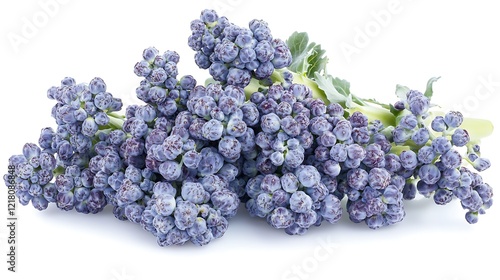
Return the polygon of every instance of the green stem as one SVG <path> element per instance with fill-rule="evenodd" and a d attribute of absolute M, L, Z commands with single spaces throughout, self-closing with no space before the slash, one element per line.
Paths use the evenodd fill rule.
<path fill-rule="evenodd" d="M 250 83 L 246 86 L 244 90 L 247 101 L 248 101 L 253 93 L 258 91 L 263 88 L 266 88 L 260 82 L 260 81 L 254 78 L 250 79 Z M 284 81 L 282 74 L 283 70 L 275 70 L 270 77 L 274 84 L 275 83 L 283 83 Z"/>
<path fill-rule="evenodd" d="M 122 128 L 125 121 L 124 122 L 124 118 L 116 117 L 112 115 L 108 114 L 109 118 L 109 121 L 108 126 L 111 128 L 117 129 L 121 129 Z"/>
<path fill-rule="evenodd" d="M 400 155 L 402 151 L 410 150 L 412 149 L 408 146 L 406 146 L 400 145 L 402 146 L 397 145 L 393 145 L 390 151 L 392 153 L 397 154 L 395 155 Z"/>
<path fill-rule="evenodd" d="M 125 115 L 122 115 L 116 112 L 110 112 L 106 114 L 110 117 L 113 117 L 118 119 L 122 119 L 124 120 L 126 118 Z"/>
<path fill-rule="evenodd" d="M 278 82 L 279 83 L 283 83 L 285 81 L 282 75 L 283 70 L 274 70 L 270 78 L 271 78 L 271 79 L 274 83 Z"/>
<path fill-rule="evenodd" d="M 473 162 L 466 156 L 461 158 L 464 160 L 472 166 L 473 166 Z"/>
<path fill-rule="evenodd" d="M 66 173 L 65 172 L 65 168 L 61 166 L 57 166 L 53 171 L 53 173 L 52 171 L 54 177 L 58 176 L 58 175 Z"/>
<path fill-rule="evenodd" d="M 249 100 L 252 94 L 255 92 L 259 91 L 259 89 L 263 86 L 261 86 L 259 81 L 253 78 L 252 78 L 249 84 L 244 89 L 245 95 L 247 100 Z"/>

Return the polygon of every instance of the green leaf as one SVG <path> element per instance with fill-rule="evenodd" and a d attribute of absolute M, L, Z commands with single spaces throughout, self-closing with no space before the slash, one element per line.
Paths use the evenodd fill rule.
<path fill-rule="evenodd" d="M 328 62 L 328 58 L 325 56 L 326 52 L 326 50 L 322 50 L 321 45 L 316 45 L 312 50 L 311 54 L 308 58 L 308 63 L 309 65 L 307 71 L 307 76 L 310 78 L 314 77 L 315 73 L 321 73 L 325 71 Z"/>
<path fill-rule="evenodd" d="M 315 46 L 309 44 L 309 38 L 306 32 L 297 33 L 299 32 L 294 32 L 288 39 L 286 42 L 289 48 L 292 55 L 292 64 L 287 68 L 291 71 L 298 73 L 306 73 L 307 69 L 307 60 L 309 55 L 309 51 Z"/>
<path fill-rule="evenodd" d="M 367 103 L 366 101 L 370 101 L 361 98 L 355 95 L 350 92 L 350 83 L 346 80 L 337 77 L 332 79 L 332 81 L 335 87 L 339 93 L 347 97 L 350 96 L 352 102 L 356 103 L 356 104 L 364 106 L 368 104 Z M 371 102 L 375 104 L 377 103 L 375 102 Z"/>
<path fill-rule="evenodd" d="M 346 99 L 345 106 L 347 108 L 352 108 L 356 105 L 353 103 L 352 96 L 353 95 L 348 95 Z"/>
<path fill-rule="evenodd" d="M 315 81 L 317 84 L 319 89 L 320 89 L 325 92 L 325 94 L 328 100 L 332 103 L 339 103 L 344 105 L 347 100 L 346 96 L 351 96 L 349 95 L 344 95 L 340 93 L 339 92 L 335 86 L 334 82 L 334 78 L 330 75 L 322 75 L 318 73 L 315 73 Z"/>
<path fill-rule="evenodd" d="M 427 98 L 431 99 L 431 98 L 433 94 L 433 88 L 432 90 L 433 83 L 437 81 L 441 77 L 433 77 L 428 80 L 426 90 L 424 94 Z"/>
<path fill-rule="evenodd" d="M 288 39 L 286 42 L 292 55 L 292 63 L 287 69 L 298 74 L 305 74 L 309 78 L 313 78 L 316 73 L 324 73 L 329 59 L 325 55 L 326 51 L 322 49 L 320 45 L 313 42 L 309 42 L 309 38 L 307 32 L 294 32 Z"/>
<path fill-rule="evenodd" d="M 369 99 L 365 99 L 364 102 L 369 103 L 375 104 L 385 109 L 390 110 L 391 110 L 392 107 L 393 109 L 393 105 L 391 104 L 386 104 L 378 101 L 378 100 L 371 98 Z"/>
<path fill-rule="evenodd" d="M 397 84 L 396 87 L 396 96 L 399 98 L 397 99 L 406 100 L 406 95 L 410 90 L 410 88 Z"/>
<path fill-rule="evenodd" d="M 345 80 L 337 77 L 332 79 L 332 83 L 339 93 L 345 96 L 347 96 L 351 95 L 350 90 L 350 83 L 346 80 Z"/>
<path fill-rule="evenodd" d="M 396 116 L 399 115 L 400 111 L 395 108 L 394 105 L 390 104 L 390 108 L 389 109 L 392 114 Z"/>

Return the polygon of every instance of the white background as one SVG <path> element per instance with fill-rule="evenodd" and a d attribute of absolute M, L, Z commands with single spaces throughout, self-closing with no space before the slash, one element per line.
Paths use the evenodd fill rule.
<path fill-rule="evenodd" d="M 46 98 L 46 90 L 66 76 L 72 76 L 79 82 L 86 82 L 98 75 L 107 82 L 109 91 L 129 104 L 136 102 L 133 92 L 140 79 L 133 74 L 133 67 L 145 47 L 156 46 L 160 51 L 175 50 L 181 55 L 180 74 L 193 74 L 202 82 L 209 74 L 198 70 L 192 58 L 194 53 L 187 45 L 190 21 L 198 16 L 202 8 L 216 8 L 233 22 L 244 26 L 253 18 L 267 20 L 275 37 L 286 39 L 293 31 L 308 31 L 312 40 L 322 44 L 330 58 L 329 73 L 350 80 L 353 93 L 393 103 L 395 85 L 399 83 L 415 89 L 425 90 L 427 79 L 434 76 L 442 77 L 435 85 L 434 102 L 448 108 L 461 108 L 465 115 L 491 119 L 498 127 L 497 107 L 500 91 L 499 18 L 496 1 L 327 1 L 285 1 L 210 0 L 206 1 L 90 1 L 72 0 L 57 2 L 48 12 L 40 4 L 50 0 L 31 1 L 2 1 L 0 5 L 1 137 L 0 171 L 7 172 L 7 159 L 11 154 L 20 153 L 23 143 L 37 141 L 40 128 L 54 125 L 49 113 L 53 102 Z M 337 225 L 325 224 L 298 238 L 270 228 L 264 221 L 251 218 L 243 210 L 232 220 L 225 236 L 204 247 L 188 246 L 163 248 L 156 245 L 154 237 L 136 225 L 116 220 L 109 209 L 98 215 L 86 215 L 61 211 L 54 207 L 42 212 L 18 205 L 18 273 L 7 273 L 6 188 L 0 190 L 0 275 L 0 279 L 102 279 L 111 280 L 146 279 L 326 279 L 407 279 L 454 280 L 499 279 L 498 255 L 500 251 L 500 205 L 495 205 L 474 225 L 468 225 L 457 200 L 446 206 L 438 206 L 428 199 L 407 202 L 407 218 L 398 225 L 374 231 L 344 219 Z M 497 147 L 499 138 L 496 132 L 483 143 L 482 150 L 492 161 L 493 167 L 484 173 L 485 179 L 498 191 Z M 490 80 L 490 87 L 484 87 L 483 80 Z M 325 250 L 324 244 L 330 244 L 331 250 Z M 346 47 L 355 53 L 346 53 Z"/>

